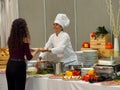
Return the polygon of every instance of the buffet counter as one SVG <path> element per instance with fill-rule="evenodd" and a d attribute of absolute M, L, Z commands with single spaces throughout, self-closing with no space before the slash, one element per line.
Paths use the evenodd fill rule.
<path fill-rule="evenodd" d="M 27 76 L 26 89 L 27 90 L 120 90 L 120 85 L 118 86 L 113 86 L 115 85 L 110 86 L 106 85 L 108 86 L 104 85 L 101 85 L 101 83 L 93 83 L 93 84 L 83 81 L 79 80 L 81 81 L 74 81 L 70 80 L 72 81 L 67 81 L 59 79 L 50 79 L 46 77 L 39 77 L 33 76 L 29 76 L 28 78 Z M 0 90 L 7 90 L 7 86 L 6 81 L 5 74 L 0 74 Z"/>

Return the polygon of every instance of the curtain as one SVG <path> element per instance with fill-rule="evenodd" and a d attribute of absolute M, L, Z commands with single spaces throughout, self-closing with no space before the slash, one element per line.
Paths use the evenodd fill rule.
<path fill-rule="evenodd" d="M 0 46 L 1 44 L 1 14 L 2 10 L 1 12 L 2 8 L 2 1 L 0 0 Z"/>
<path fill-rule="evenodd" d="M 11 27 L 12 21 L 17 18 L 18 18 L 18 0 L 0 0 L 0 4 L 1 4 L 0 8 L 1 8 L 0 12 L 1 16 L 0 14 L 1 18 L 1 20 L 0 25 L 1 23 L 0 28 L 0 35 L 1 47 L 7 47 L 7 42 L 9 35 Z"/>

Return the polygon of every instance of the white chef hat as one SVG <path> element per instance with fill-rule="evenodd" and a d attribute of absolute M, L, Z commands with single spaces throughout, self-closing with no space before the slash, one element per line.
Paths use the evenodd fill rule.
<path fill-rule="evenodd" d="M 62 13 L 58 14 L 57 15 L 55 19 L 54 23 L 57 23 L 63 27 L 63 28 L 68 26 L 70 22 L 70 21 L 66 14 L 60 14 Z"/>

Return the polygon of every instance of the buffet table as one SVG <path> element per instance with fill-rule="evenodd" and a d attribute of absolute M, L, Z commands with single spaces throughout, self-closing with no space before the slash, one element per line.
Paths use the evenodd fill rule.
<path fill-rule="evenodd" d="M 41 77 L 29 76 L 28 78 L 27 76 L 26 89 L 27 90 L 120 90 L 120 86 L 108 86 L 102 85 L 99 83 L 93 83 L 93 84 L 83 81 L 79 80 L 81 81 L 66 81 L 59 79 L 50 79 L 46 77 Z M 0 90 L 7 90 L 7 86 L 6 81 L 5 74 L 0 74 Z"/>

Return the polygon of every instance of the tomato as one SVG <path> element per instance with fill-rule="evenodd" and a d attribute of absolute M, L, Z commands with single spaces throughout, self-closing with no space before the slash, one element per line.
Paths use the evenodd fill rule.
<path fill-rule="evenodd" d="M 106 49 L 113 49 L 113 46 L 111 42 L 107 42 L 106 47 Z"/>
<path fill-rule="evenodd" d="M 89 81 L 90 75 L 86 74 L 84 77 L 85 82 L 86 81 Z"/>
<path fill-rule="evenodd" d="M 92 32 L 93 35 L 97 34 L 95 33 L 97 32 Z"/>
<path fill-rule="evenodd" d="M 92 32 L 91 36 L 92 38 L 95 37 L 96 32 Z"/>
<path fill-rule="evenodd" d="M 94 78 L 95 82 L 98 82 L 98 76 L 95 76 Z"/>
<path fill-rule="evenodd" d="M 83 48 L 90 48 L 90 43 L 88 42 L 83 42 L 82 45 Z"/>
<path fill-rule="evenodd" d="M 98 81 L 98 77 L 95 75 L 90 75 L 90 78 L 94 79 L 94 82 L 97 82 Z"/>
<path fill-rule="evenodd" d="M 85 74 L 87 75 L 84 75 L 81 79 L 88 82 L 88 81 L 91 82 L 97 82 L 98 81 L 98 77 L 94 75 Z"/>
<path fill-rule="evenodd" d="M 78 70 L 74 70 L 72 72 L 74 77 L 75 76 L 79 76 L 80 75 L 80 71 Z"/>

